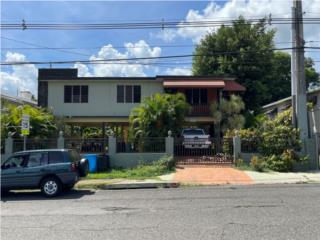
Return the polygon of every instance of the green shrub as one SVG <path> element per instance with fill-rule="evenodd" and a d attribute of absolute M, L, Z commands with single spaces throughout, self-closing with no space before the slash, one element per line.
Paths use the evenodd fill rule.
<path fill-rule="evenodd" d="M 295 151 L 299 151 L 301 147 L 301 143 L 299 134 L 300 134 L 298 129 L 292 127 L 291 119 L 292 119 L 291 115 L 291 110 L 287 110 L 278 114 L 274 119 L 269 119 L 262 123 L 260 130 L 262 138 L 261 146 L 262 154 L 266 156 L 277 155 L 281 155 L 286 149 L 291 149 Z"/>
<path fill-rule="evenodd" d="M 264 159 L 263 158 L 259 158 L 259 157 L 255 155 L 253 156 L 252 157 L 250 161 L 250 166 L 255 170 L 261 172 L 265 170 L 266 168 L 266 164 Z"/>
<path fill-rule="evenodd" d="M 298 162 L 302 162 L 306 160 L 307 159 L 306 157 L 302 158 L 298 157 L 300 156 L 293 150 L 291 149 L 287 149 L 280 155 L 276 155 L 274 154 L 268 157 L 267 160 L 267 164 L 269 169 L 276 171 L 283 172 L 287 172 L 292 170 L 293 168 L 294 163 Z"/>
<path fill-rule="evenodd" d="M 168 155 L 161 157 L 159 160 L 154 162 L 153 164 L 159 166 L 165 167 L 168 170 L 174 170 L 176 162 L 175 161 L 173 157 L 171 156 L 166 156 Z"/>
<path fill-rule="evenodd" d="M 235 162 L 235 166 L 238 167 L 245 165 L 244 164 L 244 160 L 242 159 L 236 159 Z"/>

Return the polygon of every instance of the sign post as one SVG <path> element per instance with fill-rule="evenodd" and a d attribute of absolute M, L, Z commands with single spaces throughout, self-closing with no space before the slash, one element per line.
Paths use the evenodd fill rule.
<path fill-rule="evenodd" d="M 30 116 L 26 114 L 24 114 L 22 115 L 21 126 L 21 133 L 24 137 L 24 141 L 23 148 L 25 152 L 26 149 L 26 145 L 27 135 L 29 135 L 30 131 Z"/>

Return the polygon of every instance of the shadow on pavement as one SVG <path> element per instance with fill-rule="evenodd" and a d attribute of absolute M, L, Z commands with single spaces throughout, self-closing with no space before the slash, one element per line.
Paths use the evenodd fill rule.
<path fill-rule="evenodd" d="M 82 198 L 84 196 L 91 195 L 95 193 L 95 191 L 89 190 L 73 190 L 66 192 L 62 192 L 59 196 L 51 198 L 47 198 L 42 195 L 40 191 L 35 190 L 32 190 L 28 191 L 11 191 L 7 193 L 1 195 L 1 200 L 2 202 L 11 201 L 15 201 L 36 200 L 41 200 L 48 201 L 55 200 L 76 199 Z"/>

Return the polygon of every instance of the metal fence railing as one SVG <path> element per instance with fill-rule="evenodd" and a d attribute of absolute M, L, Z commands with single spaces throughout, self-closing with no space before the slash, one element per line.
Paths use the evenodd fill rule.
<path fill-rule="evenodd" d="M 261 139 L 259 138 L 241 138 L 241 152 L 246 153 L 255 153 L 259 152 L 259 146 L 261 142 Z"/>
<path fill-rule="evenodd" d="M 117 138 L 116 143 L 116 152 L 119 153 L 162 153 L 166 152 L 165 145 L 165 138 L 144 138 L 134 141 L 126 141 L 125 139 L 121 138 Z"/>
<path fill-rule="evenodd" d="M 210 138 L 206 140 L 196 139 L 193 141 L 188 140 L 183 138 L 176 138 L 174 141 L 174 152 L 175 156 L 213 156 L 219 154 L 232 155 L 233 153 L 233 143 L 232 138 L 223 138 L 219 139 L 215 138 Z"/>
<path fill-rule="evenodd" d="M 65 148 L 78 150 L 81 153 L 104 153 L 108 152 L 108 138 L 88 138 L 84 139 L 78 138 L 65 138 Z"/>
<path fill-rule="evenodd" d="M 49 149 L 52 149 L 57 148 L 57 139 L 55 138 L 51 138 L 49 139 L 27 139 L 26 142 L 26 150 Z M 13 139 L 13 152 L 23 151 L 24 149 L 24 141 L 21 139 Z"/>

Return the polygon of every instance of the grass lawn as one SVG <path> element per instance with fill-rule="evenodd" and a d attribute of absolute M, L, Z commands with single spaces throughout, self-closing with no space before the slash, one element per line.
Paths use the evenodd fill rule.
<path fill-rule="evenodd" d="M 161 175 L 167 174 L 173 172 L 173 170 L 170 170 L 163 166 L 155 165 L 142 165 L 144 166 L 139 166 L 135 168 L 129 169 L 113 169 L 107 172 L 95 173 L 91 173 L 85 178 L 83 179 L 114 179 L 118 178 L 125 179 L 139 179 L 137 180 L 145 179 L 156 178 Z"/>

